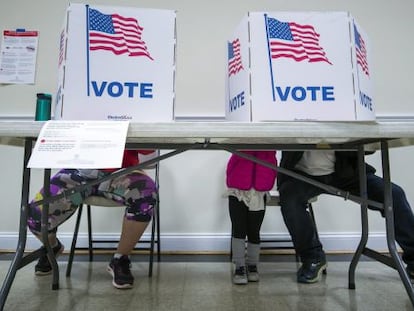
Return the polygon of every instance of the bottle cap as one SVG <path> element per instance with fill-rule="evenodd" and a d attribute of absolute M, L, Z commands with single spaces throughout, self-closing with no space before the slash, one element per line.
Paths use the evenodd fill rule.
<path fill-rule="evenodd" d="M 51 94 L 43 93 L 37 93 L 37 99 L 42 99 L 51 100 L 51 96 L 52 98 Z"/>

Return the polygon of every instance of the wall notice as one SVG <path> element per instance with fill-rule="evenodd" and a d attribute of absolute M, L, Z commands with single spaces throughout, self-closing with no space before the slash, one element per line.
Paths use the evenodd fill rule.
<path fill-rule="evenodd" d="M 38 31 L 27 31 L 23 29 L 19 29 L 17 30 L 4 30 L 1 43 L 0 56 L 0 83 L 9 84 L 34 84 L 35 80 L 36 63 L 38 44 Z"/>

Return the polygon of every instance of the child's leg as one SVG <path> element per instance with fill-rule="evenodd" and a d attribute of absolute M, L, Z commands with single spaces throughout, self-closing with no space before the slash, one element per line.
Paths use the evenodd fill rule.
<path fill-rule="evenodd" d="M 247 231 L 247 215 L 248 209 L 246 205 L 233 196 L 229 196 L 229 211 L 230 217 L 232 224 L 232 260 L 236 266 L 236 268 L 241 266 L 245 266 L 245 242 Z"/>
<path fill-rule="evenodd" d="M 260 249 L 260 230 L 264 217 L 265 213 L 264 209 L 260 211 L 248 211 L 247 237 L 248 236 L 247 252 L 246 265 L 256 265 L 259 263 Z"/>

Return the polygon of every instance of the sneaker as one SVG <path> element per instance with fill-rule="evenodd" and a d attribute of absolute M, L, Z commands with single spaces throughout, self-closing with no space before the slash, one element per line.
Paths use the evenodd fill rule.
<path fill-rule="evenodd" d="M 313 260 L 305 261 L 300 268 L 297 273 L 297 282 L 300 283 L 315 283 L 319 281 L 321 277 L 321 273 L 326 274 L 327 263 L 325 258 L 320 261 L 317 261 Z"/>
<path fill-rule="evenodd" d="M 131 264 L 130 259 L 125 255 L 121 256 L 123 257 L 117 258 L 112 258 L 106 270 L 112 275 L 113 279 L 112 283 L 115 288 L 122 289 L 128 289 L 133 287 L 134 279 L 132 275 L 130 270 Z"/>
<path fill-rule="evenodd" d="M 46 254 L 46 250 L 44 246 L 40 247 L 44 250 L 45 254 L 40 257 L 36 265 L 35 266 L 35 275 L 42 276 L 46 275 L 51 274 L 52 270 L 52 267 L 50 263 Z M 55 257 L 57 257 L 63 252 L 64 248 L 63 244 L 58 240 L 58 245 L 52 248 Z"/>
<path fill-rule="evenodd" d="M 258 270 L 256 265 L 248 265 L 247 268 L 247 278 L 249 282 L 258 282 L 259 280 L 259 275 Z"/>
<path fill-rule="evenodd" d="M 236 268 L 234 273 L 233 276 L 233 283 L 237 285 L 244 285 L 248 283 L 248 279 L 247 277 L 246 268 L 243 266 Z"/>

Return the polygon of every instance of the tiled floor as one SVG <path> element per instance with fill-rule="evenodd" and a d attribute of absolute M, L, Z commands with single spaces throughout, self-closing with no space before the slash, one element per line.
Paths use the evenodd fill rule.
<path fill-rule="evenodd" d="M 4 308 L 8 311 L 17 310 L 57 310 L 61 311 L 90 310 L 126 310 L 186 310 L 191 311 L 218 310 L 222 311 L 267 310 L 327 310 L 331 311 L 348 310 L 414 310 L 396 271 L 379 263 L 370 261 L 362 261 L 358 264 L 356 278 L 356 290 L 348 290 L 348 271 L 349 261 L 330 260 L 327 274 L 320 283 L 308 285 L 297 284 L 295 280 L 296 264 L 293 260 L 263 260 L 260 266 L 260 282 L 241 286 L 231 285 L 231 272 L 232 266 L 228 259 L 216 260 L 194 260 L 188 258 L 169 260 L 164 257 L 163 262 L 155 263 L 153 277 L 149 279 L 147 261 L 134 260 L 132 268 L 136 284 L 132 290 L 118 290 L 112 287 L 111 278 L 106 271 L 107 260 L 91 262 L 77 260 L 74 264 L 70 279 L 65 276 L 66 258 L 59 259 L 60 275 L 60 289 L 55 291 L 51 290 L 51 276 L 36 277 L 33 272 L 34 262 L 18 271 Z M 0 260 L 0 281 L 4 278 L 10 265 L 10 260 Z"/>

